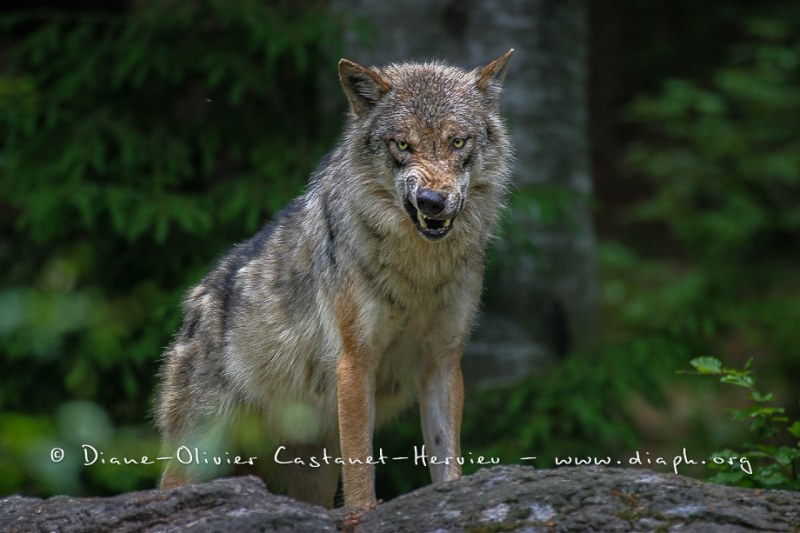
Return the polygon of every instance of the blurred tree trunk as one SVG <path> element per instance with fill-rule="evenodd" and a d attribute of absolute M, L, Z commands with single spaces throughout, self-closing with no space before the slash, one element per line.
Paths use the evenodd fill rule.
<path fill-rule="evenodd" d="M 364 64 L 439 58 L 469 68 L 486 63 L 513 47 L 516 51 L 511 60 L 501 106 L 511 128 L 516 155 L 511 219 L 487 280 L 482 313 L 467 350 L 464 366 L 468 381 L 489 382 L 524 376 L 545 363 L 589 342 L 597 332 L 596 301 L 595 244 L 590 207 L 592 184 L 588 162 L 587 123 L 587 2 L 583 0 L 530 0 L 496 1 L 450 0 L 386 2 L 331 0 L 332 7 L 346 20 L 366 23 L 366 36 L 354 34 L 347 36 L 345 57 Z M 328 94 L 334 100 L 341 93 L 331 88 Z"/>

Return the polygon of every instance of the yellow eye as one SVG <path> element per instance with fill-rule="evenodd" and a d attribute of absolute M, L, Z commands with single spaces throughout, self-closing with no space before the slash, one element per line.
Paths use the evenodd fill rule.
<path fill-rule="evenodd" d="M 405 151 L 409 149 L 409 145 L 406 141 L 400 140 L 396 140 L 395 143 L 399 151 Z"/>
<path fill-rule="evenodd" d="M 465 143 L 465 139 L 460 138 L 457 138 L 453 139 L 452 144 L 453 148 L 458 149 L 460 149 L 464 147 Z"/>

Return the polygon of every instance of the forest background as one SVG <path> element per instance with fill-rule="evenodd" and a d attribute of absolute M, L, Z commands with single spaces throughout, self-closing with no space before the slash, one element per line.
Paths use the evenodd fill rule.
<path fill-rule="evenodd" d="M 157 456 L 158 441 L 149 416 L 161 352 L 180 325 L 179 299 L 226 249 L 249 236 L 301 190 L 318 159 L 335 144 L 344 117 L 325 106 L 322 80 L 335 78 L 338 58 L 348 55 L 344 35 L 350 32 L 367 48 L 381 33 L 356 14 L 342 16 L 323 2 L 131 2 L 11 2 L 0 13 L 0 494 L 111 494 L 155 486 L 159 466 L 83 465 L 80 444 L 89 443 L 118 457 Z M 795 1 L 588 1 L 589 52 L 587 97 L 599 306 L 600 335 L 532 375 L 501 386 L 469 390 L 461 449 L 510 463 L 535 454 L 537 467 L 552 467 L 556 456 L 609 457 L 624 462 L 635 453 L 672 460 L 684 450 L 697 460 L 748 453 L 757 467 L 754 474 L 699 465 L 680 472 L 739 485 L 798 488 L 800 341 L 800 8 Z M 385 499 L 429 482 L 425 468 L 401 465 L 378 468 L 379 493 Z M 758 387 L 758 393 L 684 373 L 698 356 L 715 356 L 729 369 L 752 365 L 746 373 L 727 372 L 725 382 Z M 386 450 L 407 450 L 422 441 L 414 412 L 377 437 Z M 530 202 L 558 217 L 561 195 L 516 198 L 513 209 Z M 68 450 L 62 461 L 50 460 L 53 448 Z M 493 262 L 488 276 L 502 276 L 502 262 Z M 705 372 L 718 372 L 706 359 Z"/>

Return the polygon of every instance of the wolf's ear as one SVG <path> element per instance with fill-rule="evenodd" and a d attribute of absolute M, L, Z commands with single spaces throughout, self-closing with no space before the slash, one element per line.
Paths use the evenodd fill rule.
<path fill-rule="evenodd" d="M 479 90 L 496 100 L 498 96 L 507 72 L 508 62 L 515 49 L 510 49 L 504 54 L 490 63 L 482 67 L 476 68 L 476 85 Z"/>
<path fill-rule="evenodd" d="M 376 70 L 362 66 L 346 59 L 341 59 L 339 63 L 339 73 L 340 81 L 353 109 L 354 113 L 359 116 L 366 112 L 377 103 L 379 99 L 391 89 L 391 85 L 384 80 Z"/>

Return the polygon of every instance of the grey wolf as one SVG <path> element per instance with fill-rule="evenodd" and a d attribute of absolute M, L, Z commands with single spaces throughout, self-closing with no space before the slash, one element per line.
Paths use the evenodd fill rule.
<path fill-rule="evenodd" d="M 363 509 L 375 505 L 374 466 L 366 463 L 373 454 L 373 430 L 418 398 L 427 455 L 443 458 L 460 456 L 460 431 L 464 393 L 460 358 L 480 301 L 486 250 L 495 230 L 508 185 L 512 146 L 497 104 L 512 50 L 484 66 L 469 71 L 438 62 L 394 64 L 368 68 L 344 59 L 339 62 L 339 77 L 351 108 L 339 146 L 317 168 L 306 190 L 257 235 L 236 247 L 184 298 L 182 327 L 166 351 L 155 413 L 165 450 L 226 440 L 237 420 L 256 420 L 264 425 L 270 441 L 285 447 L 285 456 L 318 455 L 323 448 L 342 459 L 344 505 Z M 283 467 L 286 489 L 291 497 L 331 507 L 338 485 L 340 466 L 334 464 L 313 468 L 296 464 Z M 203 471 L 172 460 L 165 467 L 160 485 L 165 488 L 203 479 Z M 458 478 L 462 472 L 457 462 L 429 465 L 433 483 Z"/>

